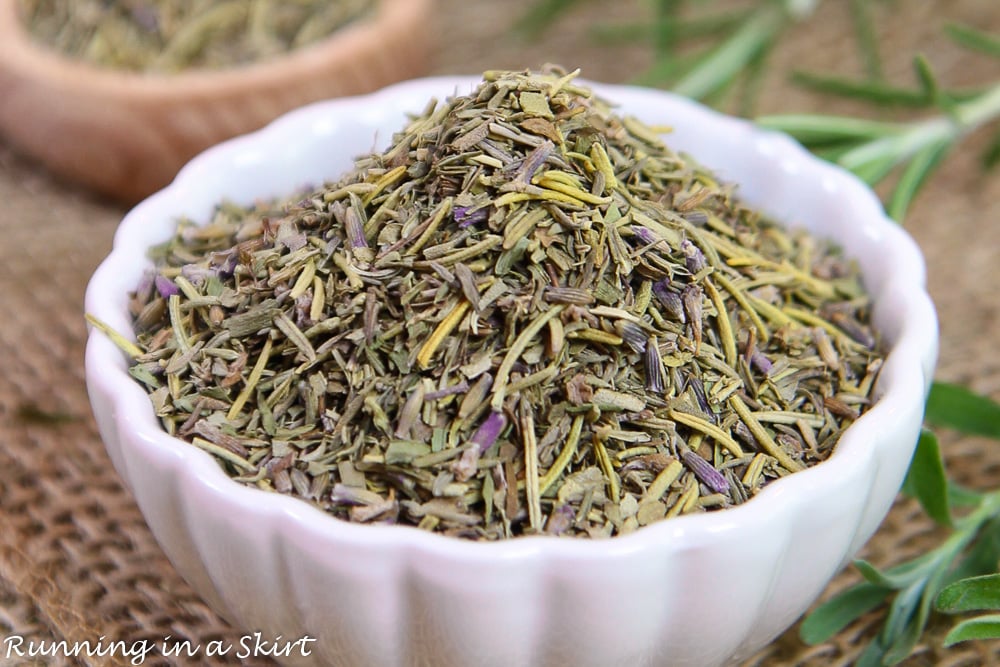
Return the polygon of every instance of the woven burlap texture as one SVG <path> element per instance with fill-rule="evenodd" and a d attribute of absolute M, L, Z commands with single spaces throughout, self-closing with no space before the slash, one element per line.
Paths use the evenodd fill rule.
<path fill-rule="evenodd" d="M 112 468 L 92 421 L 83 378 L 83 296 L 87 278 L 108 250 L 122 210 L 57 181 L 0 143 L 0 470 L 0 638 L 16 635 L 35 641 L 115 639 L 159 641 L 168 636 L 203 644 L 216 638 L 234 643 L 245 630 L 233 628 L 209 609 L 173 569 L 153 539 L 133 501 Z M 930 288 L 940 314 L 942 339 L 938 378 L 960 382 L 1000 399 L 1000 355 L 996 350 L 1000 313 L 996 284 L 1000 276 L 1000 224 L 991 205 L 1000 200 L 1000 174 L 982 174 L 975 149 L 989 138 L 975 135 L 946 160 L 940 173 L 919 199 L 907 225 L 928 258 Z M 648 62 L 649 51 L 640 44 L 601 47 L 588 26 L 642 16 L 647 4 L 636 0 L 620 3 L 583 2 L 536 43 L 510 39 L 509 26 L 531 1 L 441 0 L 434 30 L 439 44 L 433 73 L 474 73 L 491 68 L 524 68 L 548 61 L 582 69 L 588 78 L 623 83 Z M 902 83 L 910 82 L 909 57 L 918 50 L 927 54 L 945 83 L 958 86 L 981 85 L 1000 78 L 999 61 L 961 51 L 942 37 L 941 27 L 949 21 L 962 21 L 987 30 L 1000 31 L 1000 4 L 989 0 L 939 0 L 875 4 L 887 77 Z M 760 111 L 870 112 L 866 108 L 809 94 L 793 86 L 780 74 L 794 68 L 854 75 L 862 73 L 846 1 L 827 0 L 806 29 L 788 35 L 772 58 L 771 74 L 765 77 Z M 806 648 L 792 629 L 755 657 L 751 665 L 850 665 L 880 620 L 873 613 L 825 644 Z M 880 566 L 895 563 L 921 552 L 942 536 L 911 502 L 900 501 L 862 554 Z M 979 489 L 1000 486 L 1000 452 L 995 443 L 943 433 L 943 444 L 951 471 L 961 481 Z M 1000 664 L 1000 643 L 971 643 L 945 652 L 939 648 L 943 627 L 937 628 L 906 665 L 970 666 Z M 858 579 L 849 569 L 832 582 L 827 596 Z M 76 665 L 72 660 L 49 657 L 25 664 Z M 143 664 L 175 664 L 154 656 Z M 120 657 L 92 664 L 128 664 Z M 620 16 L 607 14 L 613 3 Z"/>

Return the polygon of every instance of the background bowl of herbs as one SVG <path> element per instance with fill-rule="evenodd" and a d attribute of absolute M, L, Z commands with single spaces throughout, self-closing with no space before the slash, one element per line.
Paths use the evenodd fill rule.
<path fill-rule="evenodd" d="M 791 140 L 666 93 L 623 86 L 593 86 L 610 110 L 570 75 L 490 73 L 484 83 L 465 78 L 418 79 L 367 96 L 315 104 L 197 157 L 172 184 L 129 213 L 88 289 L 87 381 L 97 420 L 111 457 L 168 556 L 199 592 L 236 625 L 286 637 L 317 637 L 313 659 L 328 664 L 627 664 L 718 665 L 748 655 L 791 624 L 877 528 L 900 486 L 917 438 L 936 354 L 937 330 L 918 248 L 884 213 L 875 195 L 853 176 L 814 158 Z M 797 249 L 786 261 L 766 259 L 764 246 Z M 849 286 L 850 265 L 859 267 L 866 295 Z M 769 394 L 793 401 L 789 410 L 768 410 Z M 825 395 L 813 382 L 830 376 L 838 391 Z M 830 239 L 844 256 L 839 260 L 814 239 Z M 825 447 L 828 458 L 814 467 L 804 463 Z M 476 346 L 491 336 L 503 342 L 495 351 Z M 791 398 L 802 386 L 815 392 L 803 400 Z M 756 227 L 764 217 L 789 225 Z M 301 192 L 279 206 L 267 202 Z"/>
<path fill-rule="evenodd" d="M 256 129 L 283 113 L 307 103 L 336 96 L 368 92 L 422 72 L 429 40 L 423 26 L 432 0 L 345 0 L 298 2 L 191 0 L 164 2 L 80 2 L 60 0 L 5 0 L 0 6 L 0 131 L 15 147 L 41 161 L 55 173 L 126 202 L 134 202 L 166 185 L 185 162 L 202 150 L 225 139 Z"/>

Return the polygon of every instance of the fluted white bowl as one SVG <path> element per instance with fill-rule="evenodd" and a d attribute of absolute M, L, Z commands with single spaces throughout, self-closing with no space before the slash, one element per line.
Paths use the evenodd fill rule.
<path fill-rule="evenodd" d="M 516 665 L 662 665 L 704 667 L 732 663 L 766 644 L 795 621 L 882 522 L 901 483 L 917 438 L 937 352 L 937 325 L 919 249 L 907 234 L 886 218 L 875 195 L 856 178 L 811 156 L 792 140 L 662 91 L 594 84 L 595 91 L 648 123 L 674 127 L 667 141 L 738 185 L 741 198 L 777 219 L 836 240 L 859 265 L 874 302 L 874 320 L 890 349 L 877 386 L 878 403 L 847 430 L 829 461 L 771 484 L 750 502 L 728 510 L 662 521 L 625 536 L 605 540 L 529 537 L 494 543 L 470 542 L 405 527 L 348 524 L 290 497 L 248 488 L 231 481 L 208 454 L 163 432 L 144 389 L 128 376 L 126 358 L 105 335 L 92 330 L 86 352 L 86 376 L 94 413 L 114 465 L 133 493 L 151 529 L 176 568 L 208 602 L 237 627 L 269 637 L 311 637 L 310 656 L 286 659 L 290 665 Z M 338 177 L 360 153 L 384 146 L 409 113 L 423 109 L 429 99 L 470 92 L 477 79 L 433 78 L 402 83 L 367 96 L 318 103 L 290 113 L 260 131 L 211 148 L 187 165 L 170 186 L 141 203 L 121 222 L 112 251 L 88 284 L 86 310 L 118 331 L 131 333 L 127 296 L 151 264 L 145 250 L 169 237 L 179 215 L 205 221 L 222 197 L 246 203 Z"/>

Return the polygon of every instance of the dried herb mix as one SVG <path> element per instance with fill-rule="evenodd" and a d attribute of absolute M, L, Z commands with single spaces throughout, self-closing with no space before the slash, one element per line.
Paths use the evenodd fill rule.
<path fill-rule="evenodd" d="M 190 68 L 219 68 L 254 62 L 317 42 L 370 11 L 375 0 L 19 0 L 22 19 L 30 33 L 41 42 L 68 56 L 102 66 L 138 71 L 173 72 Z"/>
<path fill-rule="evenodd" d="M 471 539 L 499 539 L 531 533 L 599 537 L 623 534 L 664 518 L 740 505 L 774 480 L 827 459 L 844 429 L 869 405 L 881 360 L 857 270 L 831 244 L 785 229 L 741 204 L 730 187 L 662 142 L 660 132 L 614 110 L 569 74 L 554 68 L 538 73 L 487 72 L 475 92 L 429 106 L 394 137 L 387 151 L 362 157 L 340 181 L 288 200 L 244 208 L 223 202 L 207 226 L 181 221 L 173 238 L 153 252 L 158 267 L 131 300 L 139 340 L 130 373 L 146 387 L 166 430 L 213 454 L 230 475 L 243 483 L 299 497 L 340 518 L 356 522 L 405 524 Z"/>

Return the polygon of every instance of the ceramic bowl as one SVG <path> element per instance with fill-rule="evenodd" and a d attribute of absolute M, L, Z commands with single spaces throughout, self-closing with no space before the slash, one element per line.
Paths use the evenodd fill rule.
<path fill-rule="evenodd" d="M 289 664 L 358 665 L 599 665 L 712 667 L 747 656 L 793 624 L 880 525 L 900 487 L 917 438 L 937 350 L 936 314 L 925 290 L 925 267 L 915 242 L 885 216 L 875 195 L 856 178 L 811 156 L 792 140 L 661 91 L 595 84 L 595 90 L 644 122 L 674 127 L 667 141 L 738 185 L 742 198 L 776 218 L 834 239 L 860 264 L 889 353 L 877 386 L 878 403 L 847 430 L 829 461 L 771 484 L 750 502 L 732 509 L 663 521 L 606 541 L 533 536 L 492 543 L 471 542 L 398 526 L 353 525 L 337 520 L 298 500 L 237 485 L 205 452 L 164 434 L 144 390 L 126 374 L 126 358 L 102 333 L 91 331 L 85 370 L 93 406 L 108 451 L 167 555 L 195 589 L 235 626 L 272 636 L 316 638 L 311 656 Z M 223 196 L 241 202 L 288 193 L 300 185 L 338 177 L 358 154 L 384 146 L 409 112 L 421 111 L 429 99 L 472 91 L 474 79 L 438 78 L 402 83 L 368 96 L 319 103 L 293 112 L 260 131 L 214 147 L 189 163 L 170 186 L 140 204 L 121 222 L 111 254 L 96 271 L 87 291 L 86 310 L 121 332 L 131 332 L 126 296 L 150 265 L 144 251 L 169 236 L 178 215 L 204 221 Z"/>
<path fill-rule="evenodd" d="M 165 186 L 192 156 L 218 142 L 259 128 L 284 113 L 308 103 L 337 96 L 371 92 L 388 84 L 422 74 L 431 34 L 426 27 L 434 0 L 379 0 L 373 14 L 308 47 L 251 65 L 218 70 L 191 70 L 172 75 L 150 75 L 99 68 L 57 54 L 31 39 L 20 21 L 15 0 L 0 1 L 0 134 L 23 153 L 33 156 L 56 174 L 131 204 Z"/>

